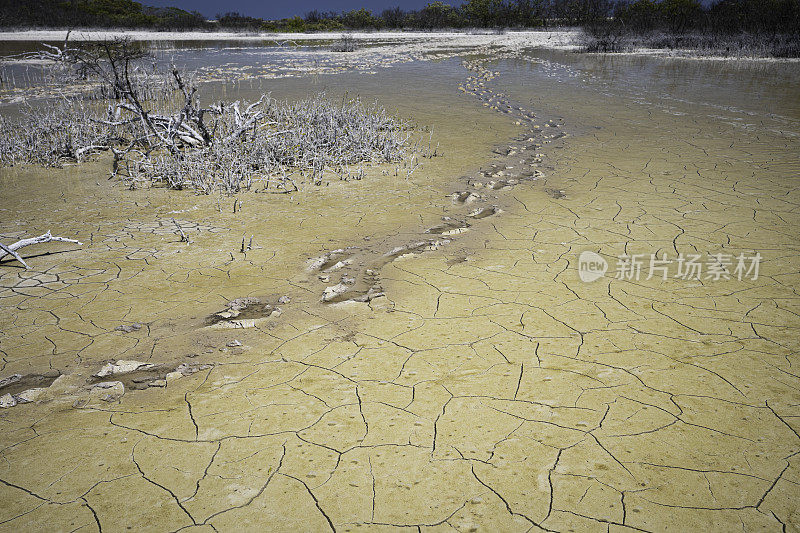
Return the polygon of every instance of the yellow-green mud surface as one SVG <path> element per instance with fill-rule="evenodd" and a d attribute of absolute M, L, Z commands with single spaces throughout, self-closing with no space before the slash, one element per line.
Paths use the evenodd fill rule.
<path fill-rule="evenodd" d="M 433 128 L 444 156 L 425 161 L 412 175 L 376 167 L 362 180 L 305 188 L 291 196 L 246 194 L 224 199 L 160 190 L 125 190 L 105 179 L 105 161 L 60 170 L 6 169 L 1 173 L 3 241 L 46 231 L 83 240 L 83 247 L 54 244 L 24 250 L 30 272 L 5 259 L 0 276 L 2 375 L 22 374 L 13 394 L 34 385 L 33 399 L 0 412 L 0 530 L 277 530 L 583 531 L 796 530 L 800 525 L 798 346 L 798 116 L 792 88 L 768 86 L 760 97 L 746 96 L 746 80 L 728 83 L 724 97 L 745 99 L 742 108 L 709 109 L 686 99 L 670 79 L 698 73 L 679 65 L 653 83 L 672 99 L 666 104 L 626 82 L 624 64 L 558 70 L 557 57 L 535 62 L 470 62 L 457 80 L 446 75 L 401 89 L 380 73 L 363 87 Z M 588 249 L 614 264 L 620 254 L 762 254 L 758 279 L 613 279 L 613 271 L 589 284 L 578 279 L 578 255 Z M 323 290 L 339 281 L 340 270 L 384 294 L 366 302 L 322 302 Z M 282 310 L 212 323 L 230 300 L 251 296 Z M 152 364 L 129 374 L 93 379 L 104 364 L 121 360 Z M 769 113 L 748 114 L 748 104 L 772 106 Z M 180 243 L 174 224 L 180 224 L 192 243 Z M 314 271 L 313 260 L 334 251 L 331 259 Z M 730 79 L 771 75 L 746 71 Z"/>

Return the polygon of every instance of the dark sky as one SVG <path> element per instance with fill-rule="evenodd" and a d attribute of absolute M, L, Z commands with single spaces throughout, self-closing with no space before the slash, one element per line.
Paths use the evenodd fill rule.
<path fill-rule="evenodd" d="M 298 15 L 302 16 L 309 11 L 316 9 L 322 11 L 347 11 L 364 7 L 374 12 L 379 12 L 386 8 L 398 6 L 405 10 L 418 9 L 428 4 L 431 0 L 335 0 L 331 1 L 309 0 L 173 0 L 138 0 L 141 4 L 156 6 L 173 6 L 192 11 L 198 11 L 209 17 L 213 17 L 218 13 L 237 11 L 243 14 L 268 19 L 276 19 Z M 447 2 L 455 5 L 462 3 L 458 0 L 451 0 Z"/>

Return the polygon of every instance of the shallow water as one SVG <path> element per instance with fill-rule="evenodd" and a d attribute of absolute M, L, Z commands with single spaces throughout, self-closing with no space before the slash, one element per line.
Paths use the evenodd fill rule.
<path fill-rule="evenodd" d="M 54 369 L 64 374 L 32 401 L 0 412 L 0 527 L 12 530 L 98 528 L 282 530 L 423 529 L 492 530 L 599 530 L 792 529 L 800 526 L 797 346 L 798 217 L 799 71 L 783 63 L 722 63 L 513 50 L 502 59 L 473 54 L 466 70 L 458 58 L 287 79 L 254 79 L 231 86 L 207 85 L 208 94 L 251 99 L 264 88 L 291 100 L 320 90 L 337 99 L 346 92 L 377 101 L 420 124 L 431 126 L 443 156 L 429 160 L 409 177 L 373 168 L 365 179 L 304 188 L 290 197 L 241 193 L 242 209 L 233 214 L 233 199 L 151 189 L 128 191 L 105 179 L 106 161 L 58 170 L 0 169 L 0 232 L 7 240 L 48 230 L 82 240 L 85 246 L 44 245 L 24 255 L 34 269 L 27 272 L 5 259 L 0 274 L 2 376 L 20 373 L 30 381 Z M 678 254 L 712 256 L 761 253 L 759 278 L 736 279 L 733 263 L 719 279 L 676 279 Z M 345 271 L 386 294 L 367 303 L 318 301 L 342 271 L 311 271 L 307 261 L 337 249 Z M 282 307 L 282 313 L 208 328 L 209 317 L 245 295 Z M 86 390 L 92 374 L 119 358 L 161 365 L 122 377 L 124 388 Z M 579 279 L 578 256 L 592 250 L 610 265 L 606 276 L 587 284 Z M 643 276 L 623 280 L 612 277 L 621 255 L 641 254 Z M 668 257 L 668 279 L 646 278 L 651 254 Z M 171 218 L 186 228 L 192 244 L 180 243 Z M 183 363 L 199 371 L 189 375 L 167 374 Z M 253 235 L 254 248 L 240 254 L 240 241 Z M 114 328 L 136 323 L 142 328 L 125 332 Z"/>

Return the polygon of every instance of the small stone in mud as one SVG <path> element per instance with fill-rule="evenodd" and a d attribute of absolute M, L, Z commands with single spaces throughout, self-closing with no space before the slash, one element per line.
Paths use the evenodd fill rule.
<path fill-rule="evenodd" d="M 242 343 L 241 342 L 237 340 L 234 340 L 229 342 L 225 345 L 228 347 L 238 347 L 242 346 Z"/>
<path fill-rule="evenodd" d="M 282 296 L 278 299 L 278 304 L 287 304 L 291 302 L 291 298 L 288 296 L 284 296 L 286 295 Z"/>
<path fill-rule="evenodd" d="M 164 379 L 158 379 L 151 382 L 150 382 L 149 386 L 152 387 L 163 388 L 167 386 L 167 381 Z"/>
<path fill-rule="evenodd" d="M 134 324 L 126 325 L 121 325 L 116 327 L 114 331 L 119 331 L 125 333 L 129 333 L 140 330 L 142 326 L 138 323 L 132 323 Z"/>

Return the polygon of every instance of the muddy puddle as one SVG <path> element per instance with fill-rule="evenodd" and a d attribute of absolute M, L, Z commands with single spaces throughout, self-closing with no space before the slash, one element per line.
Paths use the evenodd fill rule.
<path fill-rule="evenodd" d="M 202 196 L 158 189 L 128 190 L 107 179 L 106 160 L 58 170 L 0 169 L 2 242 L 48 231 L 83 241 L 84 245 L 45 244 L 24 254 L 31 271 L 5 258 L 0 265 L 0 379 L 0 394 L 9 406 L 0 412 L 0 527 L 12 530 L 63 529 L 333 530 L 586 531 L 733 529 L 790 530 L 800 526 L 799 426 L 797 361 L 798 195 L 798 74 L 779 63 L 748 67 L 646 58 L 612 61 L 572 53 L 514 50 L 400 64 L 367 75 L 352 73 L 267 81 L 224 89 L 234 98 L 248 98 L 268 85 L 276 98 L 299 98 L 322 89 L 333 98 L 356 93 L 432 129 L 438 153 L 411 173 L 391 167 L 369 167 L 361 180 L 330 180 L 289 195 Z"/>

